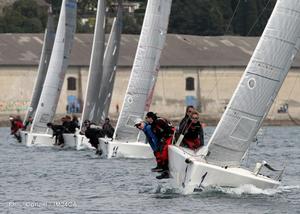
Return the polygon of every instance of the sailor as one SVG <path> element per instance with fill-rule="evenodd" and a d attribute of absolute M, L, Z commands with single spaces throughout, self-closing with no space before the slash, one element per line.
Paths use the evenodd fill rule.
<path fill-rule="evenodd" d="M 168 145 L 171 145 L 175 129 L 170 122 L 166 119 L 161 117 L 157 117 L 157 115 L 156 114 L 152 112 L 148 112 L 146 115 L 146 122 L 150 124 L 151 125 L 151 129 L 154 134 L 157 138 L 158 142 L 159 152 L 160 159 L 163 170 L 161 175 L 155 178 L 160 179 L 169 178 L 168 157 Z"/>
<path fill-rule="evenodd" d="M 55 125 L 51 123 L 47 123 L 47 127 L 52 129 L 53 132 L 52 137 L 55 137 L 55 141 L 54 145 L 58 145 L 62 147 L 64 146 L 64 141 L 63 134 L 65 131 L 65 127 L 62 125 Z"/>
<path fill-rule="evenodd" d="M 74 115 L 72 115 L 72 120 L 71 117 L 68 115 L 66 115 L 65 117 L 66 119 L 66 123 L 65 121 L 66 128 L 68 132 L 66 133 L 74 133 L 76 132 L 76 128 L 79 128 L 80 127 L 79 124 L 77 117 Z"/>
<path fill-rule="evenodd" d="M 195 110 L 194 106 L 190 105 L 186 107 L 186 110 L 184 118 L 183 118 L 179 124 L 178 132 L 176 133 L 183 133 L 183 129 L 185 129 L 188 123 L 189 124 L 191 122 L 190 117 L 191 117 L 191 113 Z M 178 136 L 175 137 L 178 138 Z"/>
<path fill-rule="evenodd" d="M 104 133 L 106 137 L 111 138 L 112 138 L 114 133 L 114 129 L 112 125 L 110 124 L 110 120 L 109 118 L 105 118 L 105 121 L 102 127 Z"/>
<path fill-rule="evenodd" d="M 23 130 L 27 130 L 28 129 L 29 130 L 31 125 L 33 121 L 33 119 L 30 115 L 27 120 L 26 120 L 24 125 Z"/>
<path fill-rule="evenodd" d="M 10 116 L 9 121 L 10 119 L 11 125 L 11 135 L 14 135 L 18 141 L 19 142 L 21 142 L 21 138 L 20 129 L 22 130 L 24 127 L 21 119 L 20 116 L 15 116 L 17 117 Z"/>
<path fill-rule="evenodd" d="M 85 132 L 84 132 L 86 137 L 88 138 L 90 143 L 96 150 L 96 154 L 101 155 L 102 153 L 100 149 L 99 148 L 99 141 L 98 139 L 105 136 L 103 130 L 98 128 L 92 124 L 89 120 L 85 120 L 84 122 Z"/>
<path fill-rule="evenodd" d="M 198 112 L 194 110 L 190 115 L 190 120 L 188 120 L 188 122 L 182 130 L 182 134 L 184 135 L 181 145 L 181 146 L 186 147 L 190 149 L 195 150 L 203 146 L 204 144 L 203 129 L 201 124 L 199 121 L 199 114 Z"/>
<path fill-rule="evenodd" d="M 134 126 L 140 130 L 143 131 L 152 150 L 156 159 L 156 163 L 157 163 L 156 167 L 151 169 L 151 171 L 156 172 L 161 172 L 163 171 L 163 167 L 161 162 L 160 153 L 158 145 L 158 140 L 154 133 L 152 132 L 151 125 L 139 118 L 138 117 L 135 121 L 135 122 Z"/>
<path fill-rule="evenodd" d="M 76 126 L 78 129 L 80 127 L 78 118 L 74 113 L 72 116 L 72 121 Z"/>

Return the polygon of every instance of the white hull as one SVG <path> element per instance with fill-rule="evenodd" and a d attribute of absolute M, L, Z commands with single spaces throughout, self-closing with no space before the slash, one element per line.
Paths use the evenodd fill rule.
<path fill-rule="evenodd" d="M 169 166 L 171 177 L 175 179 L 176 184 L 182 188 L 184 194 L 188 194 L 194 192 L 195 189 L 217 186 L 224 187 L 238 187 L 243 185 L 250 184 L 255 186 L 261 189 L 266 189 L 275 188 L 279 186 L 280 182 L 261 175 L 256 175 L 252 172 L 248 170 L 240 168 L 224 168 L 214 165 L 205 163 L 205 161 L 199 157 L 192 156 L 193 151 L 186 149 L 174 146 L 169 146 L 168 154 L 169 156 Z M 188 159 L 189 161 L 185 161 Z"/>
<path fill-rule="evenodd" d="M 50 147 L 54 146 L 55 140 L 52 136 L 53 135 L 45 134 L 31 134 L 26 131 L 21 131 L 21 136 L 22 144 L 24 144 L 28 146 L 46 146 Z M 89 140 L 84 135 L 70 134 L 63 134 L 64 139 L 65 143 L 64 148 L 76 148 L 76 150 L 92 149 L 96 149 L 90 145 Z"/>
<path fill-rule="evenodd" d="M 22 144 L 26 144 L 28 132 L 26 131 L 20 131 L 21 137 L 21 142 Z"/>
<path fill-rule="evenodd" d="M 26 134 L 25 132 L 25 142 L 24 140 L 25 145 L 30 147 L 33 146 L 39 146 L 54 147 L 55 139 L 56 138 L 52 138 L 52 135 L 48 134 L 43 134 L 31 133 L 27 132 Z M 23 143 L 23 140 L 22 141 Z"/>
<path fill-rule="evenodd" d="M 55 141 L 55 138 L 52 138 L 52 135 L 48 134 L 28 133 L 30 132 L 24 131 L 22 131 L 21 134 L 22 140 L 22 144 L 26 144 L 25 145 L 30 147 L 32 146 L 36 146 L 53 147 L 58 145 L 54 145 Z M 74 134 L 64 134 L 64 137 L 65 143 L 63 147 L 64 148 L 76 148 L 76 142 L 72 139 L 74 138 Z"/>
<path fill-rule="evenodd" d="M 99 138 L 99 148 L 102 152 L 101 157 L 109 159 L 110 158 L 138 158 L 143 159 L 154 158 L 153 152 L 149 144 L 147 144 L 140 142 L 128 142 L 130 143 L 119 141 L 113 140 L 109 138 Z"/>
<path fill-rule="evenodd" d="M 77 150 L 91 149 L 95 149 L 94 146 L 93 148 L 89 142 L 89 139 L 84 136 L 85 135 L 75 134 L 64 134 L 64 138 L 65 142 L 67 145 L 71 145 L 74 144 L 74 146 L 76 149 Z"/>

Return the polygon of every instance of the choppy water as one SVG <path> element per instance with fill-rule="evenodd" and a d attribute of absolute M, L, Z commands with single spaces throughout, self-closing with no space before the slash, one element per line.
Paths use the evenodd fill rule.
<path fill-rule="evenodd" d="M 282 184 L 278 189 L 265 191 L 249 186 L 230 189 L 221 188 L 208 190 L 190 195 L 182 195 L 179 190 L 165 180 L 159 181 L 155 179 L 156 174 L 149 171 L 154 165 L 154 160 L 107 160 L 99 159 L 90 151 L 59 150 L 54 148 L 29 148 L 15 142 L 8 137 L 8 129 L 0 128 L 0 213 L 99 213 L 103 214 L 128 213 L 161 213 L 165 214 L 184 213 L 291 213 L 300 213 L 300 127 L 267 127 L 263 129 L 264 135 L 259 136 L 259 144 L 251 150 L 245 164 L 253 165 L 254 159 L 267 161 L 279 168 L 286 163 L 286 169 Z M 214 128 L 206 128 L 205 131 L 210 135 Z"/>

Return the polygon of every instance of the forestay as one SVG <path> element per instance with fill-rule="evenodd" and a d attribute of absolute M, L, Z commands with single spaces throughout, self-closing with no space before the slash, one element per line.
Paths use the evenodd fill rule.
<path fill-rule="evenodd" d="M 42 50 L 37 74 L 37 79 L 36 79 L 34 87 L 30 105 L 24 119 L 24 123 L 26 122 L 29 117 L 34 117 L 35 112 L 37 108 L 40 97 L 47 72 L 51 55 L 54 41 L 55 37 L 55 30 L 53 16 L 51 9 L 51 8 L 49 10 L 47 23 L 44 38 Z"/>
<path fill-rule="evenodd" d="M 108 113 L 111 101 L 114 84 L 119 54 L 120 45 L 122 29 L 122 21 L 123 17 L 122 16 L 123 10 L 121 1 L 119 1 L 117 16 L 114 20 L 104 56 L 103 65 L 103 74 L 101 86 L 96 109 L 97 109 L 97 123 L 103 122 L 108 115 Z"/>
<path fill-rule="evenodd" d="M 31 132 L 38 133 L 45 133 L 47 129 L 46 124 L 52 121 L 57 107 L 58 101 L 63 83 L 65 77 L 65 73 L 69 63 L 69 59 L 72 45 L 74 37 L 76 25 L 76 16 L 77 4 L 76 0 L 63 0 L 55 39 L 54 44 L 44 85 L 31 129 Z"/>
<path fill-rule="evenodd" d="M 100 120 L 97 119 L 97 110 L 96 106 L 98 101 L 98 97 L 100 89 L 103 72 L 103 58 L 105 46 L 105 9 L 106 7 L 105 0 L 98 0 L 96 20 L 93 44 L 92 49 L 87 86 L 83 111 L 82 116 L 82 121 L 85 121 L 87 119 L 96 123 Z"/>
<path fill-rule="evenodd" d="M 263 119 L 265 118 L 289 70 L 295 56 L 299 48 L 300 24 L 300 1 L 296 0 L 278 0 L 272 14 L 241 80 L 216 129 L 208 144 L 208 151 L 206 159 L 209 163 L 224 166 L 239 166 L 242 158 L 260 127 Z"/>
<path fill-rule="evenodd" d="M 171 0 L 148 0 L 147 6 L 137 50 L 128 86 L 121 111 L 118 120 L 114 137 L 119 140 L 128 141 L 136 141 L 138 135 L 138 131 L 134 126 L 135 119 L 143 117 L 147 98 L 150 90 L 156 80 L 156 70 L 158 69 L 161 52 L 163 48 L 167 31 L 168 22 L 171 6 Z"/>

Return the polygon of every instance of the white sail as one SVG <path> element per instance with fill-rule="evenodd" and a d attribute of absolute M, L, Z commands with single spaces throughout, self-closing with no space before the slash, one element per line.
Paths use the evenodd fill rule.
<path fill-rule="evenodd" d="M 94 122 L 98 122 L 97 115 L 97 109 L 96 105 L 98 101 L 98 97 L 101 85 L 101 81 L 103 73 L 103 59 L 105 44 L 105 9 L 106 7 L 105 0 L 98 0 L 97 12 L 93 44 L 88 78 L 87 87 L 85 98 L 83 111 L 81 121 L 85 121 L 87 119 Z"/>
<path fill-rule="evenodd" d="M 31 128 L 31 132 L 38 133 L 45 133 L 47 129 L 46 123 L 51 122 L 54 116 L 58 102 L 66 71 L 69 63 L 69 59 L 73 41 L 76 27 L 76 16 L 77 4 L 76 0 L 63 0 L 62 3 L 60 15 L 55 39 L 54 44 L 44 85 L 39 102 L 32 126 Z"/>
<path fill-rule="evenodd" d="M 134 126 L 134 122 L 136 118 L 143 118 L 147 98 L 151 87 L 156 80 L 156 71 L 158 67 L 160 57 L 164 44 L 166 36 L 171 5 L 172 0 L 148 0 L 147 6 L 144 20 L 136 54 L 128 86 L 123 103 L 123 105 L 118 120 L 115 133 L 113 138 L 126 141 L 136 141 L 138 135 L 138 131 Z"/>
<path fill-rule="evenodd" d="M 40 97 L 45 79 L 47 72 L 51 55 L 53 47 L 53 45 L 55 37 L 55 32 L 54 21 L 52 12 L 50 7 L 50 9 L 48 14 L 48 18 L 45 32 L 43 45 L 37 74 L 37 79 L 36 79 L 34 87 L 30 105 L 24 119 L 24 123 L 26 122 L 29 117 L 33 117 L 37 108 Z"/>
<path fill-rule="evenodd" d="M 260 127 L 263 119 L 265 118 L 289 70 L 295 56 L 299 48 L 300 24 L 300 0 L 278 0 L 276 5 L 265 29 L 241 80 L 229 104 L 208 144 L 208 152 L 206 156 L 207 163 L 215 164 L 221 166 L 239 166 L 242 158 Z"/>
<path fill-rule="evenodd" d="M 108 115 L 108 113 L 111 101 L 114 84 L 119 54 L 120 45 L 122 29 L 122 10 L 123 10 L 121 1 L 119 1 L 119 5 L 117 15 L 114 19 L 111 31 L 109 38 L 104 56 L 103 65 L 103 74 L 100 92 L 97 104 L 97 119 L 96 123 L 103 122 Z"/>

